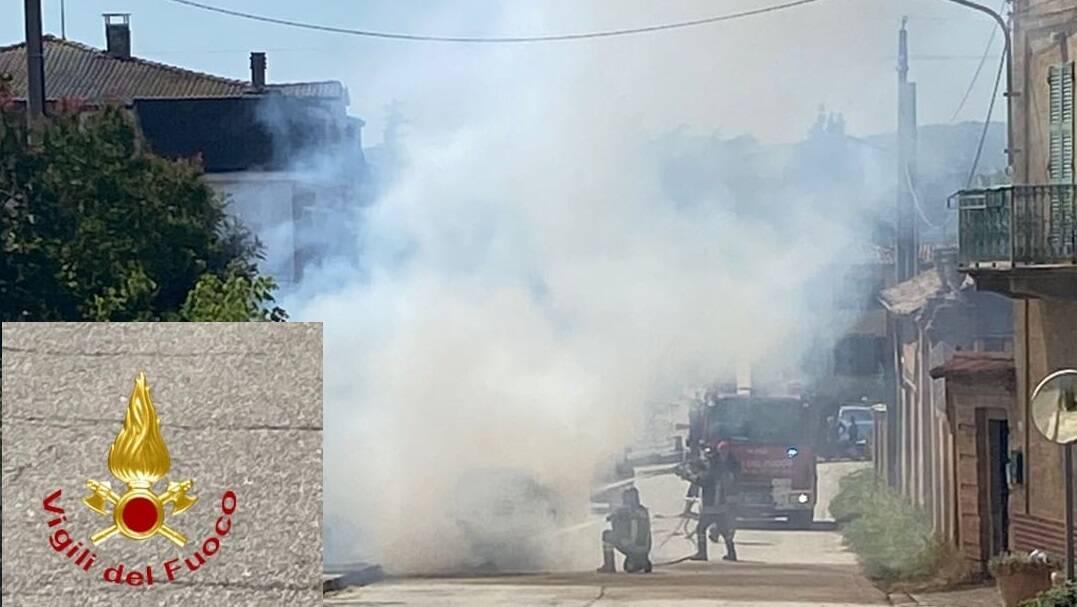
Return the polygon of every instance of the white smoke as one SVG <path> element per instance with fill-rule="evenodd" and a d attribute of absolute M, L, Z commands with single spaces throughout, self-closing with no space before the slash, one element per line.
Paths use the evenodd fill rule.
<path fill-rule="evenodd" d="M 860 201 L 805 200 L 798 191 L 774 186 L 764 212 L 745 212 L 730 188 L 700 190 L 690 204 L 672 202 L 663 187 L 651 150 L 661 130 L 652 129 L 654 109 L 692 98 L 692 85 L 654 88 L 652 77 L 674 54 L 649 55 L 645 39 L 617 42 L 619 61 L 588 43 L 544 51 L 508 46 L 493 52 L 445 51 L 457 59 L 466 54 L 466 79 L 430 74 L 431 82 L 414 80 L 415 96 L 428 106 L 441 96 L 452 101 L 437 112 L 424 107 L 413 122 L 400 173 L 373 205 L 357 210 L 361 227 L 359 270 L 340 263 L 313 274 L 284 302 L 294 318 L 325 322 L 325 509 L 331 557 L 343 558 L 349 546 L 393 572 L 446 572 L 475 563 L 476 555 L 454 511 L 462 478 L 478 469 L 512 469 L 532 478 L 558 495 L 560 523 L 583 521 L 594 468 L 630 444 L 639 428 L 644 406 L 729 373 L 738 361 L 793 360 L 799 352 L 788 349 L 802 323 L 826 324 L 827 318 L 803 318 L 809 283 L 853 241 L 854 227 L 840 208 Z M 506 17 L 505 31 L 535 30 L 536 6 Z M 538 558 L 564 559 L 552 540 L 537 551 Z M 800 137 L 811 124 L 791 119 L 787 128 Z M 560 559 L 559 568 L 578 565 Z"/>

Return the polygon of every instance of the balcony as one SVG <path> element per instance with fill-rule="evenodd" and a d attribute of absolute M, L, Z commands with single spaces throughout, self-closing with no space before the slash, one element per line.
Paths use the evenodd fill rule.
<path fill-rule="evenodd" d="M 980 289 L 995 291 L 1017 298 L 1038 297 L 1077 297 L 1077 195 L 1077 186 L 1070 184 L 1054 185 L 1017 185 L 960 191 L 956 194 L 959 217 L 959 267 L 974 277 Z"/>

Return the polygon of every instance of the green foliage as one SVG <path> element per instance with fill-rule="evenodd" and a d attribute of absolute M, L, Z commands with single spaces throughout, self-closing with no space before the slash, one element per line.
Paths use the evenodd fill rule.
<path fill-rule="evenodd" d="M 0 230 L 3 254 L 0 263 L 0 316 L 4 320 L 85 320 L 104 321 L 205 320 L 279 320 L 286 317 L 279 308 L 268 310 L 275 284 L 257 274 L 257 261 L 262 257 L 260 244 L 226 215 L 224 202 L 200 178 L 200 170 L 194 163 L 170 161 L 147 152 L 126 112 L 111 107 L 94 113 L 73 113 L 53 117 L 30 137 L 21 113 L 0 107 Z"/>
<path fill-rule="evenodd" d="M 231 275 L 222 281 L 217 275 L 205 274 L 190 293 L 179 314 L 181 320 L 192 321 L 245 321 L 253 319 L 272 321 L 279 321 L 287 318 L 285 312 L 277 306 L 271 309 L 264 306 L 263 302 L 272 300 L 271 293 L 275 286 L 272 280 L 266 277 L 257 277 L 252 280 L 242 275 Z"/>
<path fill-rule="evenodd" d="M 846 522 L 842 529 L 846 542 L 859 557 L 868 576 L 885 585 L 901 582 L 925 581 L 937 574 L 946 551 L 944 546 L 934 533 L 929 519 L 925 513 L 910 504 L 890 488 L 877 482 L 871 470 L 845 478 L 831 508 L 833 513 L 837 506 L 836 518 L 841 516 Z"/>
<path fill-rule="evenodd" d="M 1049 589 L 1035 598 L 1022 602 L 1020 607 L 1072 607 L 1077 605 L 1077 584 L 1071 582 L 1066 584 Z"/>
<path fill-rule="evenodd" d="M 870 503 L 871 496 L 877 489 L 879 485 L 877 478 L 873 469 L 867 468 L 853 473 L 841 479 L 839 483 L 839 491 L 829 504 L 829 509 L 836 522 L 840 524 L 848 523 L 862 515 Z"/>

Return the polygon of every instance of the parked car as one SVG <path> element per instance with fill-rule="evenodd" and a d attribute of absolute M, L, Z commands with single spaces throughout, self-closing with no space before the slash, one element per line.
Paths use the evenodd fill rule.
<path fill-rule="evenodd" d="M 874 436 L 874 416 L 872 408 L 866 405 L 859 404 L 841 406 L 838 413 L 838 420 L 844 427 L 841 439 L 845 450 L 855 457 L 862 459 L 871 459 L 871 447 Z"/>

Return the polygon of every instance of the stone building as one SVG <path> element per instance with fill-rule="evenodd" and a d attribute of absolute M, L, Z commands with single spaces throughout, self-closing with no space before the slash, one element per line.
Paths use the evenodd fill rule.
<path fill-rule="evenodd" d="M 995 294 L 974 292 L 971 281 L 957 271 L 956 250 L 940 248 L 935 251 L 934 266 L 908 280 L 884 290 L 879 298 L 888 311 L 896 383 L 892 404 L 897 425 L 885 429 L 892 434 L 885 472 L 890 484 L 931 515 L 935 530 L 944 538 L 952 540 L 956 537 L 954 509 L 956 455 L 954 449 L 954 427 L 946 412 L 945 381 L 931 376 L 931 370 L 949 360 L 959 352 L 1007 352 L 1011 347 L 1011 320 L 1008 300 Z"/>
<path fill-rule="evenodd" d="M 1008 455 L 1009 417 L 1015 403 L 1015 380 L 1012 354 L 993 352 L 957 352 L 949 361 L 932 369 L 931 378 L 945 383 L 944 419 L 951 451 L 947 469 L 942 471 L 949 494 L 944 514 L 948 519 L 948 537 L 963 557 L 970 573 L 984 575 L 990 558 L 1007 550 L 1009 543 L 1009 514 Z"/>
<path fill-rule="evenodd" d="M 1062 473 L 1063 448 L 1044 439 L 1032 425 L 1027 404 L 1032 391 L 1046 375 L 1062 368 L 1077 368 L 1077 234 L 1074 227 L 1077 208 L 1074 180 L 1074 60 L 1077 56 L 1077 5 L 1067 0 L 1014 0 L 1012 124 L 1012 185 L 961 191 L 958 196 L 961 265 L 981 290 L 998 292 L 1012 299 L 1014 309 L 1016 405 L 1011 414 L 1009 442 L 1013 464 L 1020 468 L 1010 486 L 1010 548 L 1021 552 L 1041 547 L 1058 555 L 1064 541 L 1064 481 Z"/>

